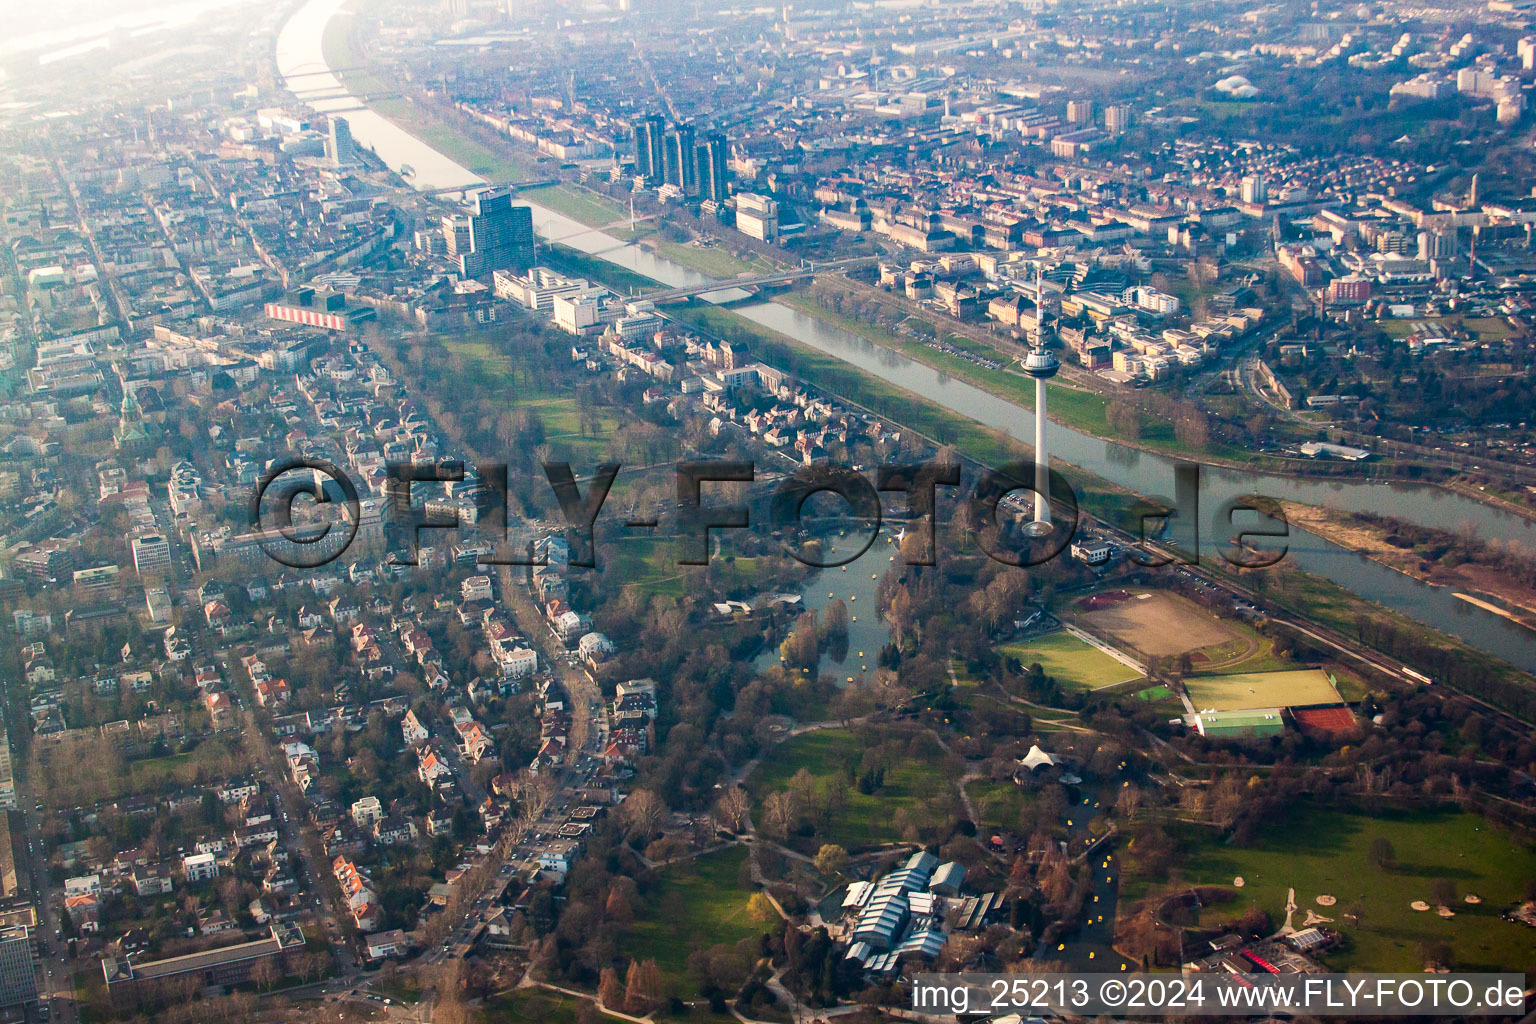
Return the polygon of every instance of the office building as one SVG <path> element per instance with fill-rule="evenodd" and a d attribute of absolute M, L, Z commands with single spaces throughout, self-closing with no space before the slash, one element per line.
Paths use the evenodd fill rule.
<path fill-rule="evenodd" d="M 699 180 L 699 195 L 705 200 L 723 204 L 728 195 L 727 176 L 728 142 L 722 133 L 710 133 L 698 148 L 696 161 Z"/>
<path fill-rule="evenodd" d="M 443 218 L 443 233 L 449 256 L 457 259 L 461 274 L 466 277 L 477 277 L 501 269 L 514 268 L 522 270 L 532 266 L 534 254 L 534 235 L 531 210 L 528 206 L 513 206 L 510 191 L 506 189 L 486 189 L 474 194 L 466 211 L 448 215 Z"/>
<path fill-rule="evenodd" d="M 13 1007 L 35 1002 L 39 999 L 36 984 L 37 967 L 33 953 L 33 945 L 25 926 L 11 926 L 0 929 L 0 1007 Z"/>
<path fill-rule="evenodd" d="M 303 286 L 290 292 L 282 298 L 264 304 L 263 311 L 268 318 L 339 332 L 350 330 L 362 323 L 376 319 L 377 311 L 368 306 L 347 306 L 344 293 L 318 290 L 310 286 Z"/>
<path fill-rule="evenodd" d="M 119 1009 L 135 1006 L 141 997 L 152 994 L 158 986 L 183 978 L 189 978 L 197 989 L 213 986 L 230 986 L 243 984 L 251 980 L 255 966 L 264 961 L 274 961 L 282 971 L 285 952 L 304 946 L 303 932 L 294 924 L 274 921 L 269 925 L 271 937 L 154 961 L 135 961 L 127 957 L 104 956 L 101 960 L 102 975 L 112 1004 Z"/>
<path fill-rule="evenodd" d="M 171 560 L 169 545 L 165 536 L 157 532 L 138 534 L 131 539 L 131 546 L 136 572 L 140 575 L 165 572 L 170 568 Z"/>
<path fill-rule="evenodd" d="M 737 198 L 737 210 L 736 221 L 738 230 L 751 237 L 767 242 L 777 242 L 779 230 L 778 205 L 776 201 L 768 197 L 752 194 L 740 194 Z"/>
<path fill-rule="evenodd" d="M 329 118 L 329 133 L 326 143 L 327 155 L 334 167 L 349 166 L 358 163 L 357 149 L 350 131 L 350 125 L 345 118 L 333 116 Z"/>
<path fill-rule="evenodd" d="M 681 125 L 665 137 L 663 176 L 665 183 L 677 186 L 687 195 L 695 195 L 698 191 L 697 147 L 695 130 L 692 126 Z"/>
<path fill-rule="evenodd" d="M 637 122 L 633 127 L 636 152 L 635 173 L 649 184 L 657 184 L 661 179 L 664 163 L 664 147 L 665 121 L 660 115 L 648 115 Z"/>

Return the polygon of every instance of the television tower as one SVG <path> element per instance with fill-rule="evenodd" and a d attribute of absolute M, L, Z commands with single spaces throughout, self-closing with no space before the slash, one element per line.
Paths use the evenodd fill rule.
<path fill-rule="evenodd" d="M 1035 296 L 1036 308 L 1036 323 L 1031 349 L 1023 364 L 1024 372 L 1036 381 L 1035 420 L 1035 486 L 1034 533 L 1042 536 L 1052 528 L 1049 495 L 1049 460 L 1047 440 L 1047 412 L 1046 403 L 1047 381 L 1056 375 L 1060 367 L 1059 361 L 1047 348 L 1044 322 L 1043 287 L 1043 268 L 1037 264 Z"/>

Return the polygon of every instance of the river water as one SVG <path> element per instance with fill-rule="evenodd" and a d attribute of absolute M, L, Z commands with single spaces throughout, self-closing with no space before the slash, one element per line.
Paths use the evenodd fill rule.
<path fill-rule="evenodd" d="M 1214 522 L 1217 510 L 1227 498 L 1261 494 L 1352 511 L 1369 511 L 1443 529 L 1473 528 L 1484 539 L 1514 540 L 1536 550 L 1536 523 L 1443 489 L 1407 484 L 1344 480 L 1317 481 L 1204 467 L 1201 486 L 1202 557 L 1213 558 L 1231 530 Z M 309 0 L 282 26 L 276 45 L 277 66 L 290 90 L 318 111 L 344 113 L 354 138 L 395 170 L 410 165 L 412 183 L 421 190 L 482 184 L 485 180 L 349 96 L 325 61 L 321 45 L 325 26 L 347 0 Z M 1293 527 L 1288 549 L 1297 566 L 1416 620 L 1456 636 L 1527 671 L 1536 672 L 1536 633 L 1460 600 L 1448 590 L 1429 586 Z M 736 313 L 1027 443 L 1033 438 L 1030 411 L 775 301 L 737 306 Z M 1051 455 L 1115 484 L 1146 496 L 1173 493 L 1173 459 L 1092 437 L 1053 422 Z M 712 279 L 531 202 L 538 235 L 596 256 L 674 288 L 706 283 Z M 707 297 L 718 302 L 741 299 L 746 293 L 727 286 Z M 868 563 L 877 547 L 847 570 L 869 576 Z"/>

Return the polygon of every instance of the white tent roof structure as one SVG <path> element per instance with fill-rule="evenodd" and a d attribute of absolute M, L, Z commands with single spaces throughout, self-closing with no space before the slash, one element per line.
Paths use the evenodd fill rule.
<path fill-rule="evenodd" d="M 1020 760 L 1021 764 L 1028 769 L 1033 770 L 1043 766 L 1056 766 L 1059 762 L 1050 755 L 1042 750 L 1038 745 L 1032 745 L 1025 757 Z"/>

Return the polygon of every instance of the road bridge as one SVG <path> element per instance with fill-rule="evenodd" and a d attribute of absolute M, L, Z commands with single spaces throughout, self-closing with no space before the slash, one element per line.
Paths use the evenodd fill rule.
<path fill-rule="evenodd" d="M 720 279 L 705 283 L 641 294 L 635 298 L 659 302 L 666 302 L 734 288 L 746 288 L 787 283 L 829 272 L 838 272 L 877 262 L 877 257 L 870 256 L 808 264 L 795 269 L 752 276 Z"/>
<path fill-rule="evenodd" d="M 419 194 L 427 196 L 441 195 L 502 188 L 517 190 L 560 184 L 558 178 L 515 180 L 469 183 L 432 189 L 419 190 Z"/>

